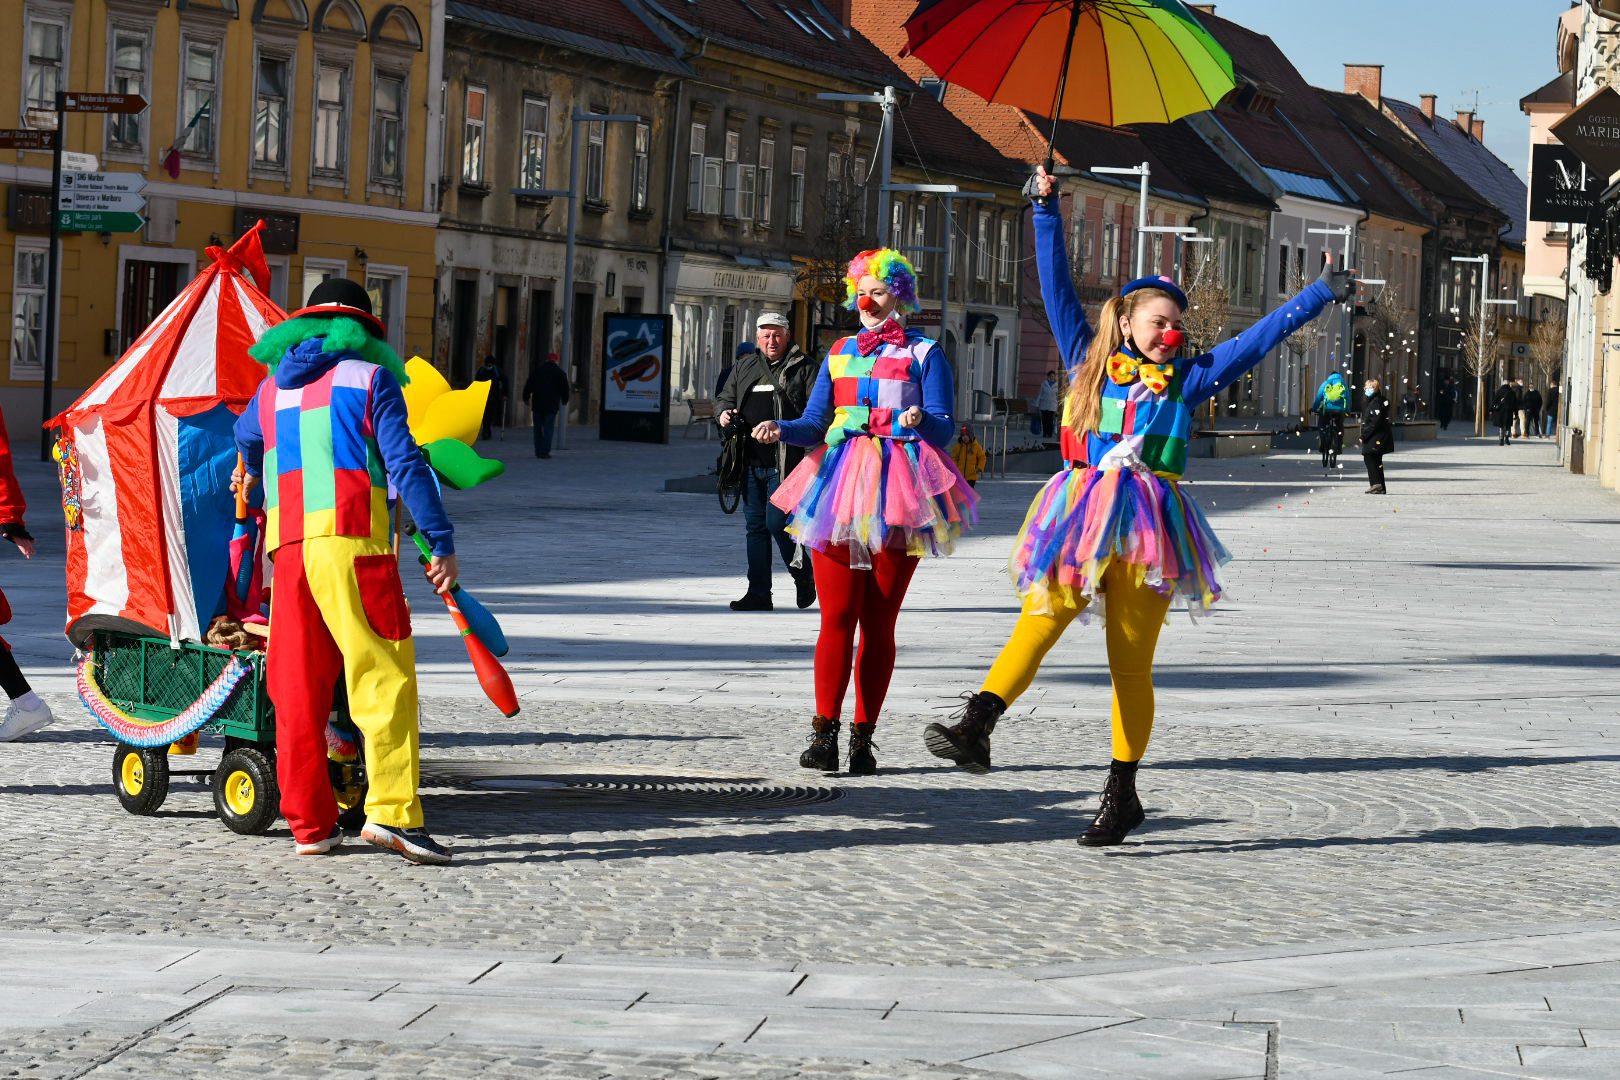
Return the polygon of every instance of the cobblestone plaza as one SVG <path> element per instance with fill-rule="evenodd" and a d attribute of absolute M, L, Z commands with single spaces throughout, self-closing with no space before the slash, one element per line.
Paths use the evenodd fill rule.
<path fill-rule="evenodd" d="M 791 608 L 791 580 L 778 574 L 776 612 L 733 614 L 724 604 L 742 592 L 741 518 L 722 517 L 712 497 L 662 493 L 664 479 L 703 472 L 714 443 L 607 444 L 579 430 L 552 461 L 532 461 L 518 432 L 507 477 L 450 499 L 466 583 L 503 619 L 524 711 L 509 721 L 481 700 L 453 629 L 417 585 L 427 824 L 457 852 L 451 868 L 417 867 L 354 842 L 328 859 L 294 858 L 286 829 L 244 838 L 219 825 L 207 788 L 178 781 L 156 817 L 126 815 L 111 792 L 112 741 L 74 701 L 69 650 L 61 636 L 61 540 L 4 572 L 16 618 L 6 635 L 59 722 L 0 751 L 4 878 L 0 1076 L 469 1076 L 648 1078 L 999 1077 L 1602 1077 L 1620 1074 L 1620 922 L 1611 902 L 1618 869 L 1615 616 L 1620 499 L 1557 468 L 1550 445 L 1462 440 L 1406 444 L 1389 460 L 1389 497 L 1365 497 L 1358 467 L 1327 475 L 1304 453 L 1192 463 L 1190 485 L 1237 559 L 1226 572 L 1231 599 L 1195 626 L 1175 610 L 1158 650 L 1158 728 L 1139 781 L 1149 820 L 1119 848 L 1077 847 L 1107 767 L 1108 682 L 1099 629 L 1075 627 L 995 733 L 995 771 L 971 777 L 926 754 L 919 731 L 984 674 L 1016 612 L 1003 561 L 1039 476 L 985 480 L 982 524 L 950 558 L 920 568 L 900 623 L 900 658 L 871 778 L 807 773 L 795 765 L 808 728 L 815 613 Z M 50 519 L 53 476 L 23 464 L 35 522 Z"/>

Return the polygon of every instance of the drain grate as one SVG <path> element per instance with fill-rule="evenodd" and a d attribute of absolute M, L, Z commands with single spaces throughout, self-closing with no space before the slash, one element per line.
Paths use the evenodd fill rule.
<path fill-rule="evenodd" d="M 536 801 L 578 811 L 720 810 L 729 811 L 788 809 L 840 800 L 845 794 L 841 788 L 828 785 L 785 782 L 777 779 L 679 769 L 642 770 L 623 767 L 481 761 L 426 760 L 421 764 L 425 783 L 465 792 L 523 796 L 531 804 Z"/>

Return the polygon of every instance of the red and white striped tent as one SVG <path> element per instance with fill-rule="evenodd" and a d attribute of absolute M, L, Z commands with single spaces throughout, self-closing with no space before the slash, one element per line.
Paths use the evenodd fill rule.
<path fill-rule="evenodd" d="M 182 640 L 199 640 L 213 616 L 222 612 L 235 510 L 228 480 L 236 460 L 232 426 L 266 372 L 247 352 L 265 330 L 288 316 L 264 291 L 270 278 L 259 237 L 260 222 L 228 250 L 207 248 L 212 263 L 193 280 L 91 388 L 49 424 L 63 428 L 59 449 L 67 519 L 67 636 L 82 647 L 92 630 L 103 627 Z"/>

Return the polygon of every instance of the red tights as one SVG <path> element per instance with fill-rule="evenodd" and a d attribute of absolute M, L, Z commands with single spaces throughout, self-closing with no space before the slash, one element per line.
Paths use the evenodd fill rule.
<path fill-rule="evenodd" d="M 817 715 L 838 720 L 853 669 L 856 681 L 855 723 L 876 723 L 892 677 L 896 653 L 894 630 L 903 599 L 919 558 L 891 551 L 873 552 L 871 570 L 850 568 L 847 548 L 839 544 L 826 552 L 812 551 L 812 564 L 821 614 L 821 626 L 813 659 Z M 858 652 L 854 642 L 857 626 L 861 632 Z"/>

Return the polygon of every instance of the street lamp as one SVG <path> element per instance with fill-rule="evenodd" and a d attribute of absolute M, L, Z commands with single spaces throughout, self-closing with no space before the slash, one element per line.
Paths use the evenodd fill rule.
<path fill-rule="evenodd" d="M 896 87 L 886 85 L 882 93 L 854 94 L 832 93 L 817 93 L 817 100 L 863 102 L 880 104 L 883 112 L 883 120 L 880 131 L 880 145 L 879 156 L 881 163 L 878 210 L 878 247 L 890 247 L 888 232 L 890 227 L 889 193 L 894 190 L 909 190 L 892 186 L 890 182 L 891 172 L 893 124 L 897 102 Z"/>
<path fill-rule="evenodd" d="M 533 197 L 560 197 L 568 200 L 567 230 L 566 234 L 562 339 L 565 359 L 571 361 L 574 353 L 573 330 L 575 259 L 577 224 L 581 123 L 607 123 L 612 122 L 641 123 L 645 119 L 638 115 L 582 112 L 576 108 L 571 117 L 571 142 L 569 168 L 569 187 L 565 189 L 511 188 L 511 194 Z M 565 444 L 568 411 L 563 408 L 557 433 L 559 448 Z"/>
<path fill-rule="evenodd" d="M 1138 219 L 1136 228 L 1133 278 L 1139 278 L 1145 275 L 1145 246 L 1143 234 L 1150 230 L 1147 222 L 1148 212 L 1149 183 L 1151 168 L 1149 162 L 1144 162 L 1138 165 L 1127 167 L 1091 166 L 1088 171 L 1098 174 L 1125 175 L 1132 175 L 1140 177 L 1138 211 L 1137 215 Z"/>

